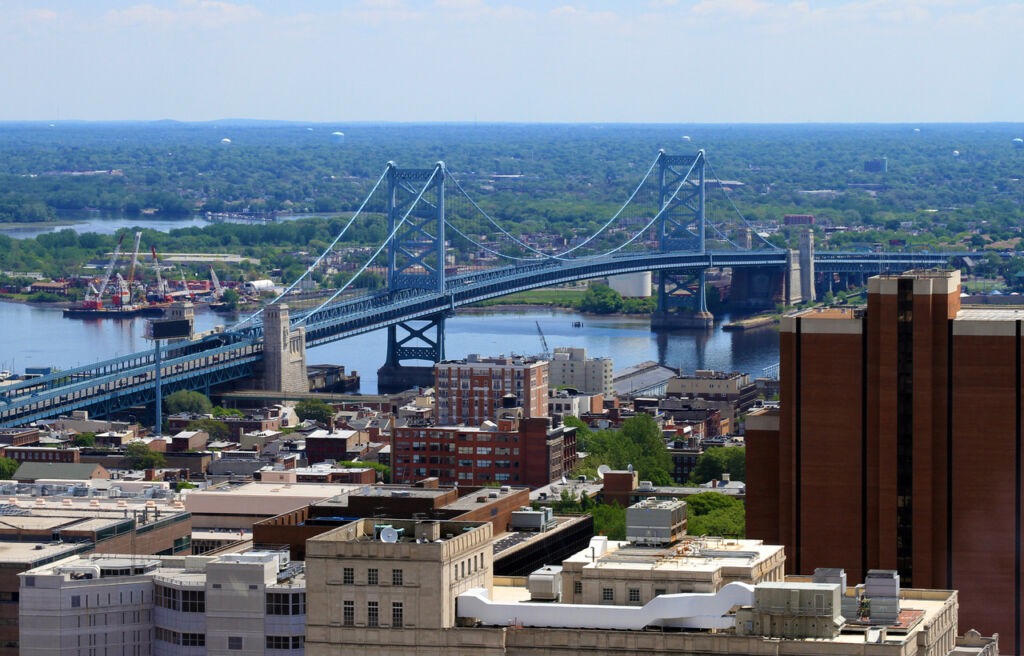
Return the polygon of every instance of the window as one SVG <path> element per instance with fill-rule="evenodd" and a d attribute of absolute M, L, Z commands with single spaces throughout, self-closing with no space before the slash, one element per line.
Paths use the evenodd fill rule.
<path fill-rule="evenodd" d="M 201 590 L 180 590 L 181 604 L 181 610 L 184 612 L 199 613 L 205 613 L 205 591 Z"/>
<path fill-rule="evenodd" d="M 578 595 L 582 594 L 583 590 L 582 581 L 574 581 L 573 586 L 573 590 L 574 594 Z"/>
<path fill-rule="evenodd" d="M 268 649 L 290 649 L 290 636 L 275 636 L 267 635 L 265 639 L 265 647 Z"/>
<path fill-rule="evenodd" d="M 379 573 L 377 568 L 369 568 L 367 574 L 367 585 L 379 585 Z"/>
<path fill-rule="evenodd" d="M 346 626 L 354 626 L 354 617 L 355 613 L 354 606 L 354 601 L 348 600 L 343 602 L 343 624 Z"/>
<path fill-rule="evenodd" d="M 268 593 L 266 596 L 266 615 L 305 615 L 305 593 Z"/>
<path fill-rule="evenodd" d="M 290 650 L 304 648 L 304 636 L 272 636 L 268 635 L 265 639 L 265 645 L 267 649 Z"/>
<path fill-rule="evenodd" d="M 400 586 L 404 585 L 404 573 L 402 569 L 393 569 L 392 572 L 392 585 L 396 586 Z"/>
<path fill-rule="evenodd" d="M 392 628 L 402 628 L 404 620 L 404 610 L 402 602 L 392 602 Z"/>
<path fill-rule="evenodd" d="M 228 650 L 243 650 L 243 638 L 240 636 L 228 636 Z"/>
<path fill-rule="evenodd" d="M 665 595 L 666 593 L 666 589 L 660 589 L 656 588 L 654 591 L 654 595 L 657 596 Z"/>
<path fill-rule="evenodd" d="M 184 646 L 205 646 L 205 641 L 206 635 L 202 633 L 183 633 L 181 636 L 181 644 Z"/>
<path fill-rule="evenodd" d="M 81 597 L 78 595 L 73 595 L 71 598 L 71 607 L 76 608 L 81 607 Z"/>
<path fill-rule="evenodd" d="M 628 596 L 629 602 L 634 603 L 639 603 L 641 599 L 640 596 L 640 590 L 636 588 L 630 588 L 628 591 Z"/>
<path fill-rule="evenodd" d="M 613 588 L 602 588 L 602 602 L 614 602 L 614 592 Z"/>
<path fill-rule="evenodd" d="M 369 601 L 367 605 L 367 625 L 371 627 L 375 627 L 379 626 L 379 605 L 377 601 Z"/>
<path fill-rule="evenodd" d="M 348 567 L 343 568 L 343 584 L 348 585 L 354 584 L 354 568 Z"/>

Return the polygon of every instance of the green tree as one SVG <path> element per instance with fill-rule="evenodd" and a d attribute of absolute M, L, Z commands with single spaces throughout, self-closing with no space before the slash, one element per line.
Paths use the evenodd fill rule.
<path fill-rule="evenodd" d="M 0 457 L 0 480 L 11 480 L 20 465 L 19 461 L 6 457 Z"/>
<path fill-rule="evenodd" d="M 337 464 L 343 467 L 356 468 L 362 468 L 367 467 L 373 469 L 377 472 L 377 478 L 379 482 L 390 483 L 390 467 L 377 462 L 349 461 L 340 461 Z"/>
<path fill-rule="evenodd" d="M 329 424 L 335 415 L 335 411 L 332 406 L 318 399 L 311 399 L 298 402 L 295 407 L 295 411 L 300 420 L 305 421 L 309 419 L 325 425 Z"/>
<path fill-rule="evenodd" d="M 125 453 L 130 468 L 135 469 L 158 469 L 166 466 L 166 461 L 164 454 L 152 451 L 149 446 L 142 442 L 136 441 L 128 444 L 126 448 Z"/>
<path fill-rule="evenodd" d="M 95 446 L 95 433 L 89 432 L 83 432 L 78 434 L 73 438 L 72 443 L 74 446 L 81 447 L 91 447 Z"/>
<path fill-rule="evenodd" d="M 209 435 L 210 441 L 224 441 L 230 439 L 230 430 L 228 426 L 225 422 L 210 418 L 203 418 L 192 421 L 186 426 L 186 430 L 193 431 L 204 431 Z"/>
<path fill-rule="evenodd" d="M 691 535 L 710 535 L 741 538 L 745 536 L 745 507 L 742 501 L 718 492 L 704 492 L 687 498 L 687 532 Z"/>
<path fill-rule="evenodd" d="M 594 519 L 594 532 L 599 535 L 604 535 L 613 540 L 626 540 L 626 510 L 617 504 L 600 504 L 593 508 L 590 512 Z"/>
<path fill-rule="evenodd" d="M 623 304 L 623 300 L 621 294 L 606 285 L 596 284 L 590 287 L 584 294 L 579 303 L 579 308 L 581 311 L 599 314 L 610 314 L 619 312 L 622 308 Z"/>
<path fill-rule="evenodd" d="M 241 298 L 241 294 L 233 288 L 228 288 L 223 291 L 220 299 L 225 305 L 225 309 L 232 311 L 236 310 Z"/>
<path fill-rule="evenodd" d="M 728 472 L 732 481 L 745 481 L 745 447 L 713 447 L 704 452 L 698 459 L 691 476 L 691 481 L 697 484 L 701 484 L 714 480 L 721 480 L 723 473 Z"/>
<path fill-rule="evenodd" d="M 212 404 L 208 397 L 198 392 L 187 390 L 179 390 L 166 397 L 164 400 L 165 411 L 170 414 L 186 413 L 193 414 L 210 414 L 212 411 Z"/>

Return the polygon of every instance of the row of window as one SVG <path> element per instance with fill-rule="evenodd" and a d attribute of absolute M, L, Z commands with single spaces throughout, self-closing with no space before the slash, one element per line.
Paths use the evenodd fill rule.
<path fill-rule="evenodd" d="M 366 585 L 380 585 L 380 574 L 378 568 L 367 568 Z M 401 569 L 391 569 L 391 585 L 396 586 L 400 586 L 404 585 L 404 571 Z M 346 585 L 355 585 L 355 570 L 351 567 L 344 567 L 343 573 L 342 583 Z"/>
<path fill-rule="evenodd" d="M 206 646 L 206 635 L 202 633 L 182 633 L 161 627 L 156 627 L 155 632 L 156 640 L 176 645 L 185 646 Z"/>
<path fill-rule="evenodd" d="M 204 590 L 184 590 L 158 585 L 155 590 L 155 604 L 159 607 L 187 613 L 202 613 L 206 611 Z M 267 615 L 306 615 L 306 596 L 304 592 L 272 592 L 265 595 L 265 611 Z M 72 601 L 74 607 L 74 597 Z"/>
<path fill-rule="evenodd" d="M 380 609 L 378 601 L 368 601 L 366 608 L 366 625 L 370 627 L 376 627 L 381 626 Z M 404 607 L 403 602 L 392 602 L 391 607 L 391 628 L 402 628 L 404 625 Z M 344 626 L 355 626 L 356 619 L 355 612 L 355 602 L 351 600 L 343 600 L 343 609 L 342 620 Z"/>

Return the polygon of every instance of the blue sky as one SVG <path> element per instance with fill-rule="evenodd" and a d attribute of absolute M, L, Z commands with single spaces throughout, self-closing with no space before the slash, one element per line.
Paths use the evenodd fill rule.
<path fill-rule="evenodd" d="M 401 121 L 715 123 L 750 122 L 939 122 L 1024 121 L 1024 3 L 989 0 L 856 0 L 775 2 L 767 0 L 631 0 L 613 1 L 411 0 L 150 0 L 4 0 L 0 5 L 0 120 L 201 120 L 243 118 L 328 122 Z"/>

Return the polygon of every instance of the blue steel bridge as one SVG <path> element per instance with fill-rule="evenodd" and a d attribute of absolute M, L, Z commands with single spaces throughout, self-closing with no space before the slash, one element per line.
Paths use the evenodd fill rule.
<path fill-rule="evenodd" d="M 711 268 L 732 268 L 735 278 L 767 280 L 769 297 L 760 300 L 769 307 L 776 300 L 798 301 L 812 293 L 801 286 L 794 264 L 803 260 L 805 286 L 809 274 L 830 279 L 837 274 L 861 276 L 920 268 L 943 267 L 971 253 L 813 252 L 813 243 L 800 254 L 774 247 L 757 234 L 737 210 L 702 152 L 677 157 L 660 152 L 626 202 L 587 236 L 558 247 L 538 243 L 505 227 L 465 190 L 441 162 L 431 169 L 403 169 L 389 162 L 370 193 L 330 245 L 272 303 L 283 303 L 311 277 L 337 266 L 344 252 L 351 270 L 351 249 L 345 249 L 345 233 L 360 221 L 374 221 L 387 230 L 378 247 L 364 250 L 349 280 L 318 307 L 289 315 L 285 338 L 301 333 L 306 348 L 385 328 L 388 334 L 383 373 L 399 380 L 417 368 L 407 362 L 432 363 L 444 359 L 444 321 L 460 307 L 525 290 L 609 276 L 650 271 L 656 277 L 659 325 L 691 326 L 706 318 L 704 274 Z M 280 348 L 280 339 L 266 340 L 262 310 L 219 333 L 196 340 L 165 344 L 155 349 L 66 370 L 0 388 L 0 427 L 14 426 L 82 409 L 97 417 L 156 402 L 158 386 L 165 395 L 183 388 L 208 392 L 219 384 L 262 377 L 268 340 Z M 381 269 L 386 273 L 385 289 L 362 289 L 359 284 Z M 726 201 L 708 204 L 708 195 L 717 190 Z"/>

